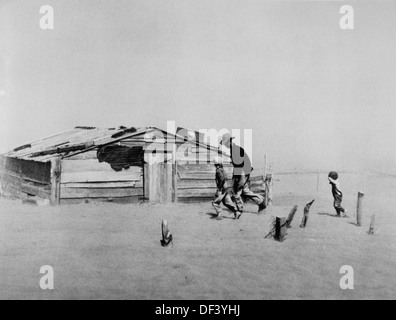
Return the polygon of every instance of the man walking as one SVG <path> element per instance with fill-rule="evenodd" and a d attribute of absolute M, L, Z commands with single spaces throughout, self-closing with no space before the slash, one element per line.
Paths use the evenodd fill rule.
<path fill-rule="evenodd" d="M 233 188 L 234 198 L 238 209 L 242 214 L 243 210 L 243 203 L 242 196 L 252 200 L 259 206 L 258 213 L 266 209 L 266 204 L 264 198 L 260 195 L 256 194 L 250 190 L 250 175 L 253 169 L 251 164 L 251 160 L 243 148 L 237 145 L 233 142 L 234 137 L 227 133 L 228 134 L 224 134 L 220 143 L 230 150 L 231 154 L 231 161 L 234 167 L 233 176 Z"/>

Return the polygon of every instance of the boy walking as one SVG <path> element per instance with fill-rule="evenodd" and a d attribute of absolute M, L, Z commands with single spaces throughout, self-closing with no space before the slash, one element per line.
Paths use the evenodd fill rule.
<path fill-rule="evenodd" d="M 227 175 L 223 167 L 222 161 L 219 157 L 215 157 L 214 161 L 216 169 L 216 175 L 215 180 L 216 178 L 217 191 L 214 199 L 212 204 L 216 211 L 217 215 L 216 220 L 222 220 L 221 207 L 221 202 L 229 209 L 234 213 L 234 219 L 239 219 L 241 215 L 227 190 L 226 184 L 227 180 Z"/>
<path fill-rule="evenodd" d="M 338 216 L 340 217 L 344 217 L 346 216 L 345 212 L 346 212 L 344 208 L 341 205 L 343 199 L 343 195 L 340 189 L 340 185 L 338 179 L 338 173 L 333 171 L 329 173 L 328 178 L 330 185 L 331 183 L 332 188 L 332 192 L 334 199 L 334 207 Z"/>

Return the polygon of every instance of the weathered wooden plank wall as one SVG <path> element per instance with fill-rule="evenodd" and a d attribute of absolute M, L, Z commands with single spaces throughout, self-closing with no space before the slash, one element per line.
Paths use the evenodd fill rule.
<path fill-rule="evenodd" d="M 145 199 L 157 203 L 169 203 L 174 201 L 174 181 L 173 172 L 174 166 L 170 163 L 157 163 L 155 164 L 145 164 L 144 169 Z"/>
<path fill-rule="evenodd" d="M 51 196 L 50 203 L 53 205 L 59 205 L 60 203 L 60 192 L 61 184 L 60 186 L 61 178 L 61 168 L 62 162 L 60 157 L 56 157 L 56 158 L 51 159 Z"/>
<path fill-rule="evenodd" d="M 2 193 L 4 196 L 13 197 L 24 199 L 28 196 L 36 196 L 45 199 L 50 199 L 51 193 L 51 164 L 6 157 L 0 156 L 0 180 Z"/>
<path fill-rule="evenodd" d="M 107 162 L 100 163 L 96 157 L 96 152 L 89 151 L 88 154 L 80 154 L 74 157 L 63 159 L 62 163 L 61 186 L 61 203 L 76 203 L 88 200 L 109 201 L 119 199 L 127 200 L 134 202 L 143 199 L 143 167 L 133 166 L 126 170 L 118 171 L 113 170 Z"/>
<path fill-rule="evenodd" d="M 219 153 L 214 150 L 200 147 L 196 147 L 195 145 L 186 143 L 184 146 L 179 146 L 177 152 L 177 159 L 180 164 L 206 164 L 213 163 L 214 157 L 219 157 Z M 230 158 L 224 155 L 223 160 L 224 163 L 230 163 Z"/>
<path fill-rule="evenodd" d="M 178 201 L 184 202 L 204 200 L 208 200 L 213 198 L 217 190 L 215 180 L 215 172 L 216 170 L 213 161 L 215 157 L 219 157 L 219 153 L 215 150 L 192 145 L 185 148 L 179 148 L 177 155 L 178 164 L 177 165 L 177 191 Z M 264 181 L 263 176 L 255 172 L 256 176 L 252 176 L 250 185 L 252 191 L 264 195 L 265 189 L 263 185 Z M 232 182 L 233 168 L 230 157 L 224 154 L 222 157 L 223 164 L 229 180 L 227 186 L 232 188 Z"/>
<path fill-rule="evenodd" d="M 207 200 L 213 198 L 217 189 L 215 179 L 215 167 L 211 164 L 177 164 L 177 171 L 178 178 L 177 183 L 177 191 L 178 201 L 184 202 L 184 201 Z M 250 184 L 252 191 L 263 195 L 265 191 L 263 184 L 263 176 L 252 176 Z M 228 176 L 228 181 L 227 186 L 232 188 L 232 177 L 233 167 L 229 163 L 223 166 Z"/>
<path fill-rule="evenodd" d="M 42 184 L 49 184 L 51 181 L 51 175 L 50 173 L 51 163 L 46 163 L 26 160 L 0 156 L 3 160 L 0 169 L 6 172 L 14 173 L 26 180 Z"/>

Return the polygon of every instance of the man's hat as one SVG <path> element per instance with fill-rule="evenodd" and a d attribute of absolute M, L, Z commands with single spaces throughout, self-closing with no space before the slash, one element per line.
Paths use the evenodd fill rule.
<path fill-rule="evenodd" d="M 236 137 L 231 136 L 229 133 L 225 133 L 222 137 L 221 142 L 220 140 L 220 144 L 222 144 L 226 143 L 226 142 L 231 140 L 235 138 Z"/>

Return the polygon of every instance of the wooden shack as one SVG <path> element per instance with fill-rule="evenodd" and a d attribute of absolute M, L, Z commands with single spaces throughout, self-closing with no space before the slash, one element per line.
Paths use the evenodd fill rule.
<path fill-rule="evenodd" d="M 230 157 L 217 149 L 202 142 L 194 140 L 156 128 L 120 128 L 103 129 L 91 127 L 77 127 L 71 130 L 21 146 L 0 156 L 0 184 L 2 195 L 24 199 L 33 198 L 47 199 L 53 204 L 79 203 L 89 201 L 138 202 L 146 201 L 161 203 L 207 200 L 212 199 L 216 189 L 214 178 L 215 171 L 213 160 L 215 156 L 222 156 L 227 173 L 231 179 L 232 171 Z M 252 191 L 264 194 L 263 176 L 256 172 L 252 179 Z"/>

